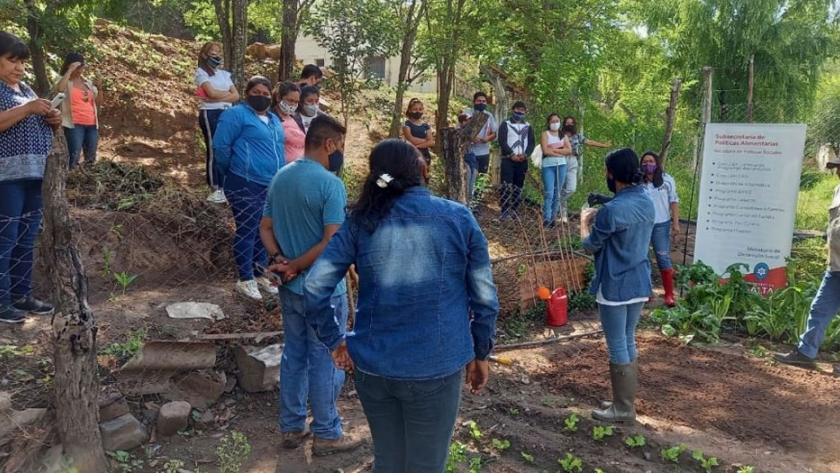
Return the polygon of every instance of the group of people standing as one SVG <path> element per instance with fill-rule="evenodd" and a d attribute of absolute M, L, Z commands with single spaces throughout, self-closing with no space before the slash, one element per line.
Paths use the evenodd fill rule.
<path fill-rule="evenodd" d="M 195 75 L 196 93 L 201 102 L 198 122 L 204 138 L 206 153 L 206 180 L 211 191 L 207 201 L 230 204 L 236 227 L 234 238 L 234 256 L 238 270 L 238 281 L 235 286 L 236 291 L 252 300 L 262 300 L 262 292 L 274 296 L 279 292 L 264 270 L 268 263 L 268 256 L 259 235 L 259 226 L 271 181 L 281 168 L 303 158 L 305 154 L 305 139 L 316 116 L 324 114 L 319 110 L 320 92 L 317 85 L 324 76 L 318 66 L 308 65 L 303 69 L 300 81 L 296 83 L 288 81 L 272 85 L 268 78 L 253 76 L 245 86 L 242 101 L 229 72 L 223 69 L 222 46 L 215 42 L 208 42 L 201 48 Z M 343 164 L 343 153 L 337 148 L 329 158 L 328 171 L 339 173 Z"/>

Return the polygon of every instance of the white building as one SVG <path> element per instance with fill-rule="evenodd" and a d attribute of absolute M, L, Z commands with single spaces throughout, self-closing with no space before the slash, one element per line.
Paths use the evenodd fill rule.
<path fill-rule="evenodd" d="M 319 45 L 314 38 L 303 35 L 298 37 L 295 48 L 296 60 L 305 64 L 314 64 L 320 67 L 332 68 L 334 62 L 328 51 Z M 395 56 L 387 58 L 381 56 L 372 59 L 368 65 L 369 72 L 373 75 L 392 87 L 397 86 L 399 72 L 400 56 Z M 437 84 L 433 72 L 418 79 L 409 87 L 408 92 L 425 93 L 435 93 Z"/>

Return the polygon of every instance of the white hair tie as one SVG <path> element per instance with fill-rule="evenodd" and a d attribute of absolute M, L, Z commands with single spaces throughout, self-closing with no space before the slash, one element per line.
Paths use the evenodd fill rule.
<path fill-rule="evenodd" d="M 378 187 L 385 189 L 392 180 L 393 182 L 393 177 L 386 173 L 383 173 L 377 178 L 376 183 Z"/>

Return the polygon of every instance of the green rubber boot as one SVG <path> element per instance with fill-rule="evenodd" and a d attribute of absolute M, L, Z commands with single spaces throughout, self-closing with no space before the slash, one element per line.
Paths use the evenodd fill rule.
<path fill-rule="evenodd" d="M 637 364 L 634 363 L 622 365 L 610 363 L 610 371 L 613 396 L 613 403 L 604 409 L 597 409 L 592 412 L 592 417 L 597 420 L 608 422 L 627 422 L 634 421 L 636 416 L 635 406 L 635 402 L 637 387 Z"/>

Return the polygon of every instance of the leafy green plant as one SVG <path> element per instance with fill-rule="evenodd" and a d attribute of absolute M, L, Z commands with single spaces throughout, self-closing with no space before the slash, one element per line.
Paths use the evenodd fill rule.
<path fill-rule="evenodd" d="M 216 454 L 218 459 L 220 473 L 239 473 L 243 462 L 250 452 L 251 447 L 246 436 L 242 432 L 234 431 L 229 435 L 224 436 L 216 450 Z"/>
<path fill-rule="evenodd" d="M 533 463 L 535 460 L 534 456 L 523 451 L 524 452 L 520 452 L 522 457 L 525 461 L 529 463 Z"/>
<path fill-rule="evenodd" d="M 520 411 L 518 408 L 514 407 L 510 407 L 508 410 L 511 415 L 518 415 Z"/>
<path fill-rule="evenodd" d="M 569 295 L 569 311 L 572 312 L 585 311 L 593 309 L 597 307 L 597 304 L 595 296 L 591 294 L 586 289 L 581 291 L 572 291 Z"/>
<path fill-rule="evenodd" d="M 558 458 L 558 462 L 562 468 L 566 472 L 582 472 L 582 460 L 576 457 L 570 453 L 567 453 L 565 458 L 559 459 Z"/>
<path fill-rule="evenodd" d="M 642 435 L 638 435 L 634 436 L 626 437 L 624 443 L 631 448 L 640 448 L 646 446 L 646 438 Z"/>
<path fill-rule="evenodd" d="M 110 451 L 106 452 L 106 455 L 111 458 L 114 465 L 114 470 L 127 473 L 130 472 L 137 472 L 142 470 L 144 466 L 143 460 L 135 457 L 127 451 L 118 450 L 116 451 Z"/>
<path fill-rule="evenodd" d="M 713 467 L 718 466 L 718 460 L 714 457 L 710 457 L 706 458 L 700 450 L 694 450 L 691 457 L 698 461 L 703 469 L 707 473 L 711 473 Z"/>
<path fill-rule="evenodd" d="M 142 347 L 147 334 L 146 328 L 141 328 L 137 330 L 129 333 L 125 342 L 119 343 L 113 343 L 101 348 L 99 352 L 100 355 L 113 356 L 119 359 L 125 359 L 135 355 Z"/>
<path fill-rule="evenodd" d="M 572 414 L 564 419 L 565 426 L 565 430 L 572 432 L 577 431 L 577 425 L 580 419 L 577 414 Z"/>
<path fill-rule="evenodd" d="M 603 439 L 608 436 L 612 436 L 614 434 L 614 430 L 612 426 L 594 426 L 593 429 L 592 436 L 594 440 L 599 441 Z"/>
<path fill-rule="evenodd" d="M 14 345 L 0 345 L 0 361 L 8 361 L 16 357 L 26 356 L 30 355 L 34 353 L 34 347 L 29 345 L 20 346 Z"/>
<path fill-rule="evenodd" d="M 176 459 L 169 459 L 164 465 L 164 469 L 165 473 L 178 473 L 179 470 L 185 466 L 185 464 L 183 461 Z"/>
<path fill-rule="evenodd" d="M 737 473 L 755 473 L 755 468 L 751 466 L 742 466 L 744 467 L 740 467 L 737 471 Z"/>
<path fill-rule="evenodd" d="M 673 446 L 669 448 L 663 448 L 660 453 L 663 459 L 674 463 L 678 463 L 680 455 L 684 452 L 687 448 L 685 444 L 678 444 L 680 445 Z"/>
<path fill-rule="evenodd" d="M 457 473 L 457 463 L 467 460 L 466 453 L 466 445 L 456 442 L 452 442 L 450 445 L 449 452 L 445 466 L 445 473 Z"/>
<path fill-rule="evenodd" d="M 494 438 L 493 437 L 492 442 L 493 447 L 497 449 L 498 451 L 502 452 L 510 447 L 510 441 L 506 439 L 502 439 Z"/>
<path fill-rule="evenodd" d="M 470 435 L 472 439 L 477 441 L 481 439 L 482 435 L 482 433 L 477 424 L 475 421 L 469 421 L 468 426 L 470 430 Z"/>
<path fill-rule="evenodd" d="M 127 289 L 131 284 L 138 276 L 123 271 L 119 273 L 114 272 L 113 276 L 118 284 L 119 284 L 122 290 L 123 295 L 125 294 Z"/>
<path fill-rule="evenodd" d="M 482 466 L 482 458 L 480 457 L 473 457 L 470 459 L 469 466 L 469 473 L 476 473 L 480 471 Z"/>

